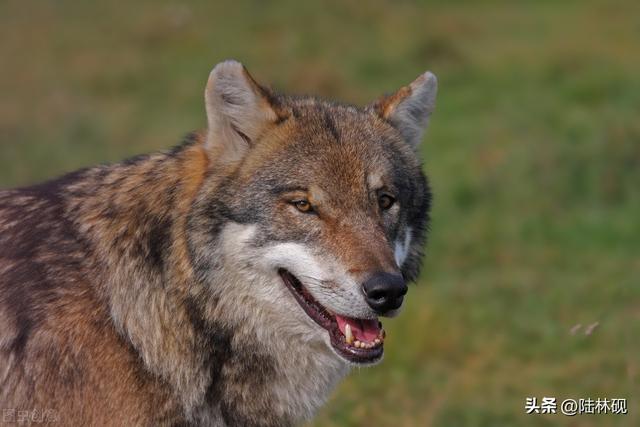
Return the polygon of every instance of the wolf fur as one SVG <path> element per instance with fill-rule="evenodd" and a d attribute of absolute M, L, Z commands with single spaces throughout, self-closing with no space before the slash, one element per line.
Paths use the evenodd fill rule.
<path fill-rule="evenodd" d="M 370 272 L 398 270 L 409 282 L 417 277 L 425 238 L 431 194 L 416 152 L 435 102 L 436 79 L 428 72 L 409 85 L 363 109 L 310 98 L 278 95 L 256 83 L 239 62 L 228 61 L 215 66 L 205 90 L 208 131 L 190 135 L 184 143 L 166 152 L 141 156 L 116 164 L 87 168 L 38 185 L 0 192 L 0 409 L 54 411 L 61 425 L 165 425 L 268 426 L 296 425 L 309 419 L 352 365 L 333 351 L 326 332 L 306 315 L 276 273 L 283 267 L 297 275 L 314 298 L 333 312 L 366 319 L 376 316 L 365 302 L 359 286 Z M 393 192 L 398 202 L 383 215 L 372 201 L 372 190 L 383 187 Z M 304 215 L 282 197 L 301 194 L 322 209 L 315 215 Z"/>

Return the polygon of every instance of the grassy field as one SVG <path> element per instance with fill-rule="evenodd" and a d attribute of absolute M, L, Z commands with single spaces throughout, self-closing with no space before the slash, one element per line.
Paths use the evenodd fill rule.
<path fill-rule="evenodd" d="M 205 126 L 202 92 L 209 71 L 217 61 L 230 57 L 243 61 L 258 79 L 284 90 L 336 98 L 361 105 L 404 84 L 428 68 L 439 76 L 439 104 L 422 149 L 435 195 L 432 232 L 421 282 L 410 290 L 407 307 L 399 318 L 384 323 L 389 332 L 384 363 L 374 368 L 358 370 L 342 384 L 315 421 L 315 426 L 639 426 L 640 414 L 640 1 L 434 2 L 278 2 L 245 1 L 177 3 L 142 1 L 130 6 L 75 1 L 35 2 L 4 0 L 0 5 L 0 188 L 30 183 L 96 162 L 114 161 L 133 154 L 170 147 L 189 131 Z M 569 398 L 627 398 L 629 415 L 524 415 L 526 396 Z M 584 330 L 598 322 L 589 335 Z"/>

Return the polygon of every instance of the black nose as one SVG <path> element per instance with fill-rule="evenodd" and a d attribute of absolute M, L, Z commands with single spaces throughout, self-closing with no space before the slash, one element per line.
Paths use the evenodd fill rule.
<path fill-rule="evenodd" d="M 403 301 L 403 298 L 407 291 L 407 287 L 402 275 L 383 272 L 379 272 L 370 277 L 363 285 L 363 287 L 367 303 L 372 308 L 379 314 L 383 314 L 400 307 Z"/>

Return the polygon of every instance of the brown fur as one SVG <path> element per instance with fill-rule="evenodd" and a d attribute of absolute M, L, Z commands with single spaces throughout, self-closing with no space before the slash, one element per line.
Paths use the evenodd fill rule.
<path fill-rule="evenodd" d="M 119 164 L 89 168 L 40 185 L 0 192 L 0 408 L 36 411 L 54 410 L 60 425 L 291 425 L 308 418 L 348 369 L 317 337 L 306 338 L 306 326 L 291 325 L 291 340 L 282 338 L 283 328 L 269 326 L 286 321 L 278 308 L 253 297 L 241 270 L 252 267 L 250 260 L 239 266 L 228 254 L 234 241 L 224 234 L 244 224 L 265 224 L 253 243 L 257 248 L 271 240 L 315 239 L 361 282 L 373 271 L 396 271 L 392 242 L 401 235 L 400 223 L 408 223 L 416 233 L 401 271 L 409 280 L 417 276 L 430 196 L 413 149 L 389 123 L 390 118 L 380 113 L 375 105 L 365 110 L 304 98 L 279 97 L 257 84 L 243 68 L 241 77 L 235 65 L 226 63 L 215 70 L 207 87 L 208 133 L 190 135 L 186 142 L 170 151 L 134 158 Z M 284 197 L 294 192 L 277 193 L 272 177 L 285 177 L 277 182 L 286 186 L 312 175 L 323 185 L 311 186 L 303 193 L 316 205 L 323 224 L 321 229 L 294 211 Z M 405 209 L 385 218 L 373 207 L 367 187 L 373 176 L 377 185 L 403 185 Z M 391 98 L 396 105 L 412 95 L 410 88 Z M 239 86 L 227 90 L 228 81 Z"/>

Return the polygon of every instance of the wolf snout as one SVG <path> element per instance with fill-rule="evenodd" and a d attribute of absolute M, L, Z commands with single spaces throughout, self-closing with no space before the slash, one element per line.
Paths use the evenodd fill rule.
<path fill-rule="evenodd" d="M 403 278 L 399 273 L 377 272 L 364 282 L 363 287 L 366 302 L 377 314 L 382 315 L 399 308 L 402 304 L 404 295 L 406 294 L 408 288 Z"/>

